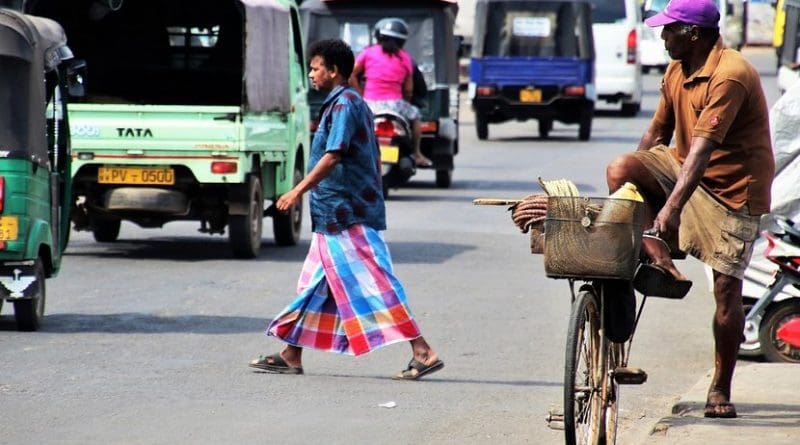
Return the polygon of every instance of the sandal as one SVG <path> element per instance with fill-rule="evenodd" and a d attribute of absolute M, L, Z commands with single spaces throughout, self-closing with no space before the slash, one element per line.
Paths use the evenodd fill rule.
<path fill-rule="evenodd" d="M 417 380 L 425 375 L 438 371 L 444 367 L 443 361 L 437 360 L 428 366 L 417 360 L 412 358 L 408 365 L 408 367 L 392 378 L 395 380 Z"/>
<path fill-rule="evenodd" d="M 299 375 L 304 373 L 302 367 L 290 367 L 280 355 L 280 353 L 276 353 L 268 356 L 261 356 L 257 359 L 252 360 L 249 364 L 249 367 L 273 373 Z"/>

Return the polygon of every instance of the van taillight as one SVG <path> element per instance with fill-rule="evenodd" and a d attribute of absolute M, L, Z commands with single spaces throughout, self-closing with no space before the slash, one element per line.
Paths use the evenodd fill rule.
<path fill-rule="evenodd" d="M 637 55 L 637 39 L 636 30 L 632 29 L 629 33 L 627 39 L 627 57 L 626 62 L 629 64 L 635 64 Z"/>
<path fill-rule="evenodd" d="M 568 96 L 584 96 L 586 91 L 585 86 L 581 85 L 573 85 L 571 86 L 566 86 L 564 89 L 564 94 Z"/>
<path fill-rule="evenodd" d="M 3 176 L 0 176 L 0 213 L 2 213 L 4 209 L 5 186 L 5 181 Z"/>

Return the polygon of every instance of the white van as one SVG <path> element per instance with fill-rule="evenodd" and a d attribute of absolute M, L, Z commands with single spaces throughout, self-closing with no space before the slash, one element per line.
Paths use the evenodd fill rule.
<path fill-rule="evenodd" d="M 642 98 L 642 77 L 639 50 L 640 32 L 642 24 L 639 0 L 593 0 L 593 28 L 596 58 L 596 89 L 598 100 L 614 104 L 621 103 L 621 114 L 634 117 L 640 110 Z"/>

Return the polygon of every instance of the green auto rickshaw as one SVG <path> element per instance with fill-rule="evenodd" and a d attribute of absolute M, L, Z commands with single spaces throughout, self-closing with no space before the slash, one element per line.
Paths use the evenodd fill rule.
<path fill-rule="evenodd" d="M 70 149 L 66 105 L 68 95 L 82 96 L 85 65 L 82 61 L 73 59 L 62 28 L 54 21 L 21 13 L 11 9 L 0 8 L 0 136 L 0 308 L 4 300 L 12 301 L 18 330 L 33 331 L 38 329 L 44 312 L 45 300 L 45 279 L 56 275 L 59 270 L 63 251 L 68 240 L 70 201 Z"/>

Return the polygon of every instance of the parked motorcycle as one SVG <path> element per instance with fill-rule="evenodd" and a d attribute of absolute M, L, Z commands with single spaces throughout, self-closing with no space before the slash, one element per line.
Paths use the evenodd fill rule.
<path fill-rule="evenodd" d="M 745 299 L 745 309 L 747 313 L 745 321 L 744 335 L 745 339 L 740 346 L 740 356 L 756 356 L 763 355 L 768 361 L 800 363 L 800 298 L 796 295 L 800 287 L 800 228 L 796 227 L 792 221 L 783 217 L 774 217 L 779 230 L 761 232 L 767 243 L 763 256 L 779 267 L 774 271 L 772 282 L 757 300 Z"/>
<path fill-rule="evenodd" d="M 407 182 L 416 172 L 416 167 L 412 158 L 413 146 L 411 123 L 401 115 L 389 110 L 377 110 L 374 114 L 374 130 L 380 147 L 381 155 L 382 177 L 384 198 L 389 197 L 389 188 L 397 188 Z"/>

